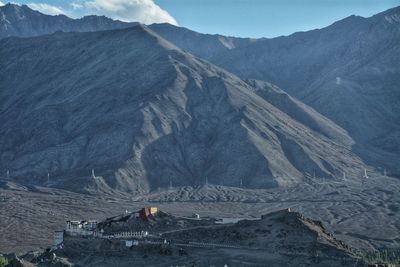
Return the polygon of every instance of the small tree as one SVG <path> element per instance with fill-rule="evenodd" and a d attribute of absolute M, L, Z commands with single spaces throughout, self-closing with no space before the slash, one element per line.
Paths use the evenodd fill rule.
<path fill-rule="evenodd" d="M 5 257 L 1 256 L 0 257 L 0 267 L 4 267 L 8 265 L 8 261 Z"/>

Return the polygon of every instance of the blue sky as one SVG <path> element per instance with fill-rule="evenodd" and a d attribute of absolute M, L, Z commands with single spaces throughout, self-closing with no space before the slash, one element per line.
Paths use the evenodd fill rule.
<path fill-rule="evenodd" d="M 338 20 L 353 14 L 367 17 L 393 7 L 400 5 L 400 0 L 16 0 L 12 2 L 28 4 L 33 8 L 51 14 L 64 13 L 73 17 L 78 17 L 89 14 L 105 15 L 117 19 L 128 21 L 138 21 L 148 24 L 155 22 L 167 22 L 186 27 L 204 33 L 218 33 L 231 36 L 252 37 L 273 37 L 281 35 L 287 35 L 297 31 L 301 31 L 324 27 Z M 8 0 L 0 0 L 4 2 Z"/>

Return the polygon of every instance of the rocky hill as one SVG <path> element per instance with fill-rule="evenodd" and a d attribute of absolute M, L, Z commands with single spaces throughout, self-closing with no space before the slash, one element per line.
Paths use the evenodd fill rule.
<path fill-rule="evenodd" d="M 215 226 L 216 219 L 210 218 L 203 218 L 200 220 L 194 218 L 180 217 L 162 211 L 158 211 L 153 215 L 143 218 L 140 209 L 137 212 L 127 213 L 109 218 L 101 222 L 97 225 L 97 229 L 105 234 L 110 234 L 122 232 L 132 232 L 147 231 L 153 234 L 157 234 L 165 232 L 177 231 L 199 227 Z"/>
<path fill-rule="evenodd" d="M 179 229 L 165 232 L 150 231 L 148 238 L 136 240 L 137 245 L 130 247 L 126 247 L 124 239 L 81 238 L 65 236 L 64 241 L 61 247 L 50 252 L 38 253 L 30 253 L 16 257 L 12 255 L 6 255 L 9 259 L 17 260 L 23 266 L 108 266 L 112 265 L 125 266 L 171 266 L 175 265 L 212 266 L 284 266 L 365 266 L 366 262 L 355 255 L 353 249 L 337 239 L 323 227 L 321 223 L 305 217 L 299 213 L 288 210 L 280 210 L 262 216 L 261 219 L 245 220 L 232 224 L 214 224 L 207 221 L 193 220 L 198 225 L 187 229 L 181 229 L 178 225 L 182 222 L 182 218 L 162 213 L 161 217 L 166 218 Z M 158 221 L 159 228 L 166 227 L 165 220 Z"/>
<path fill-rule="evenodd" d="M 307 254 L 311 257 L 319 252 L 319 253 L 337 257 L 353 255 L 349 247 L 345 244 L 335 238 L 332 234 L 325 230 L 321 222 L 312 220 L 297 212 L 293 212 L 289 209 L 277 211 L 261 216 L 261 219 L 249 220 L 242 220 L 236 223 L 219 226 L 203 228 L 200 227 L 193 229 L 174 231 L 170 233 L 163 234 L 163 238 L 189 241 L 192 240 L 200 240 L 205 243 L 226 244 L 234 244 L 237 246 L 250 247 L 264 249 L 272 253 L 281 254 Z"/>
<path fill-rule="evenodd" d="M 351 152 L 353 141 L 344 130 L 304 105 L 293 105 L 298 112 L 289 113 L 291 99 L 279 102 L 279 95 L 269 103 L 265 84 L 242 81 L 236 76 L 182 51 L 166 41 L 143 25 L 128 29 L 89 33 L 61 33 L 35 38 L 8 38 L 0 41 L 0 73 L 1 137 L 0 141 L 1 169 L 10 169 L 11 178 L 37 184 L 60 187 L 76 191 L 99 191 L 120 190 L 130 192 L 143 192 L 169 186 L 202 185 L 207 181 L 211 184 L 220 184 L 250 188 L 265 188 L 290 185 L 303 181 L 306 173 L 333 178 L 345 172 L 351 177 L 360 176 L 365 166 L 360 159 Z M 95 168 L 95 177 L 90 177 L 91 168 Z"/>

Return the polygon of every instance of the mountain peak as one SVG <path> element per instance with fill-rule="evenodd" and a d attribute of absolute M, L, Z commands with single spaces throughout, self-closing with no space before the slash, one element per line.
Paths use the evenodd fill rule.
<path fill-rule="evenodd" d="M 400 14 L 400 6 L 396 6 L 398 7 L 394 7 L 379 13 L 373 16 L 383 16 L 387 15 Z"/>
<path fill-rule="evenodd" d="M 14 11 L 19 11 L 23 10 L 26 11 L 39 12 L 32 9 L 27 5 L 24 4 L 20 5 L 12 3 L 8 3 L 3 6 L 0 6 L 0 10 L 5 10 L 9 12 Z"/>
<path fill-rule="evenodd" d="M 400 6 L 393 8 L 381 13 L 380 13 L 375 16 L 384 17 L 385 21 L 386 21 L 391 24 L 399 24 L 400 22 Z"/>

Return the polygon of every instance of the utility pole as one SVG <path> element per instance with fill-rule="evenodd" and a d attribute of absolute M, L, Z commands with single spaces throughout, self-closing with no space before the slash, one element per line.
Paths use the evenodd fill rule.
<path fill-rule="evenodd" d="M 364 171 L 364 175 L 363 178 L 368 179 L 369 177 L 367 173 L 367 169 L 365 167 Z"/>
<path fill-rule="evenodd" d="M 243 188 L 243 179 L 241 177 L 240 182 L 240 188 Z"/>
<path fill-rule="evenodd" d="M 96 178 L 94 169 L 92 168 L 91 174 L 91 178 L 95 179 Z"/>
<path fill-rule="evenodd" d="M 6 178 L 9 179 L 10 179 L 10 172 L 8 169 L 6 173 Z"/>
<path fill-rule="evenodd" d="M 208 178 L 206 176 L 205 181 L 205 186 L 208 186 Z"/>
<path fill-rule="evenodd" d="M 51 173 L 47 172 L 47 184 L 51 183 L 50 182 L 50 174 Z"/>

